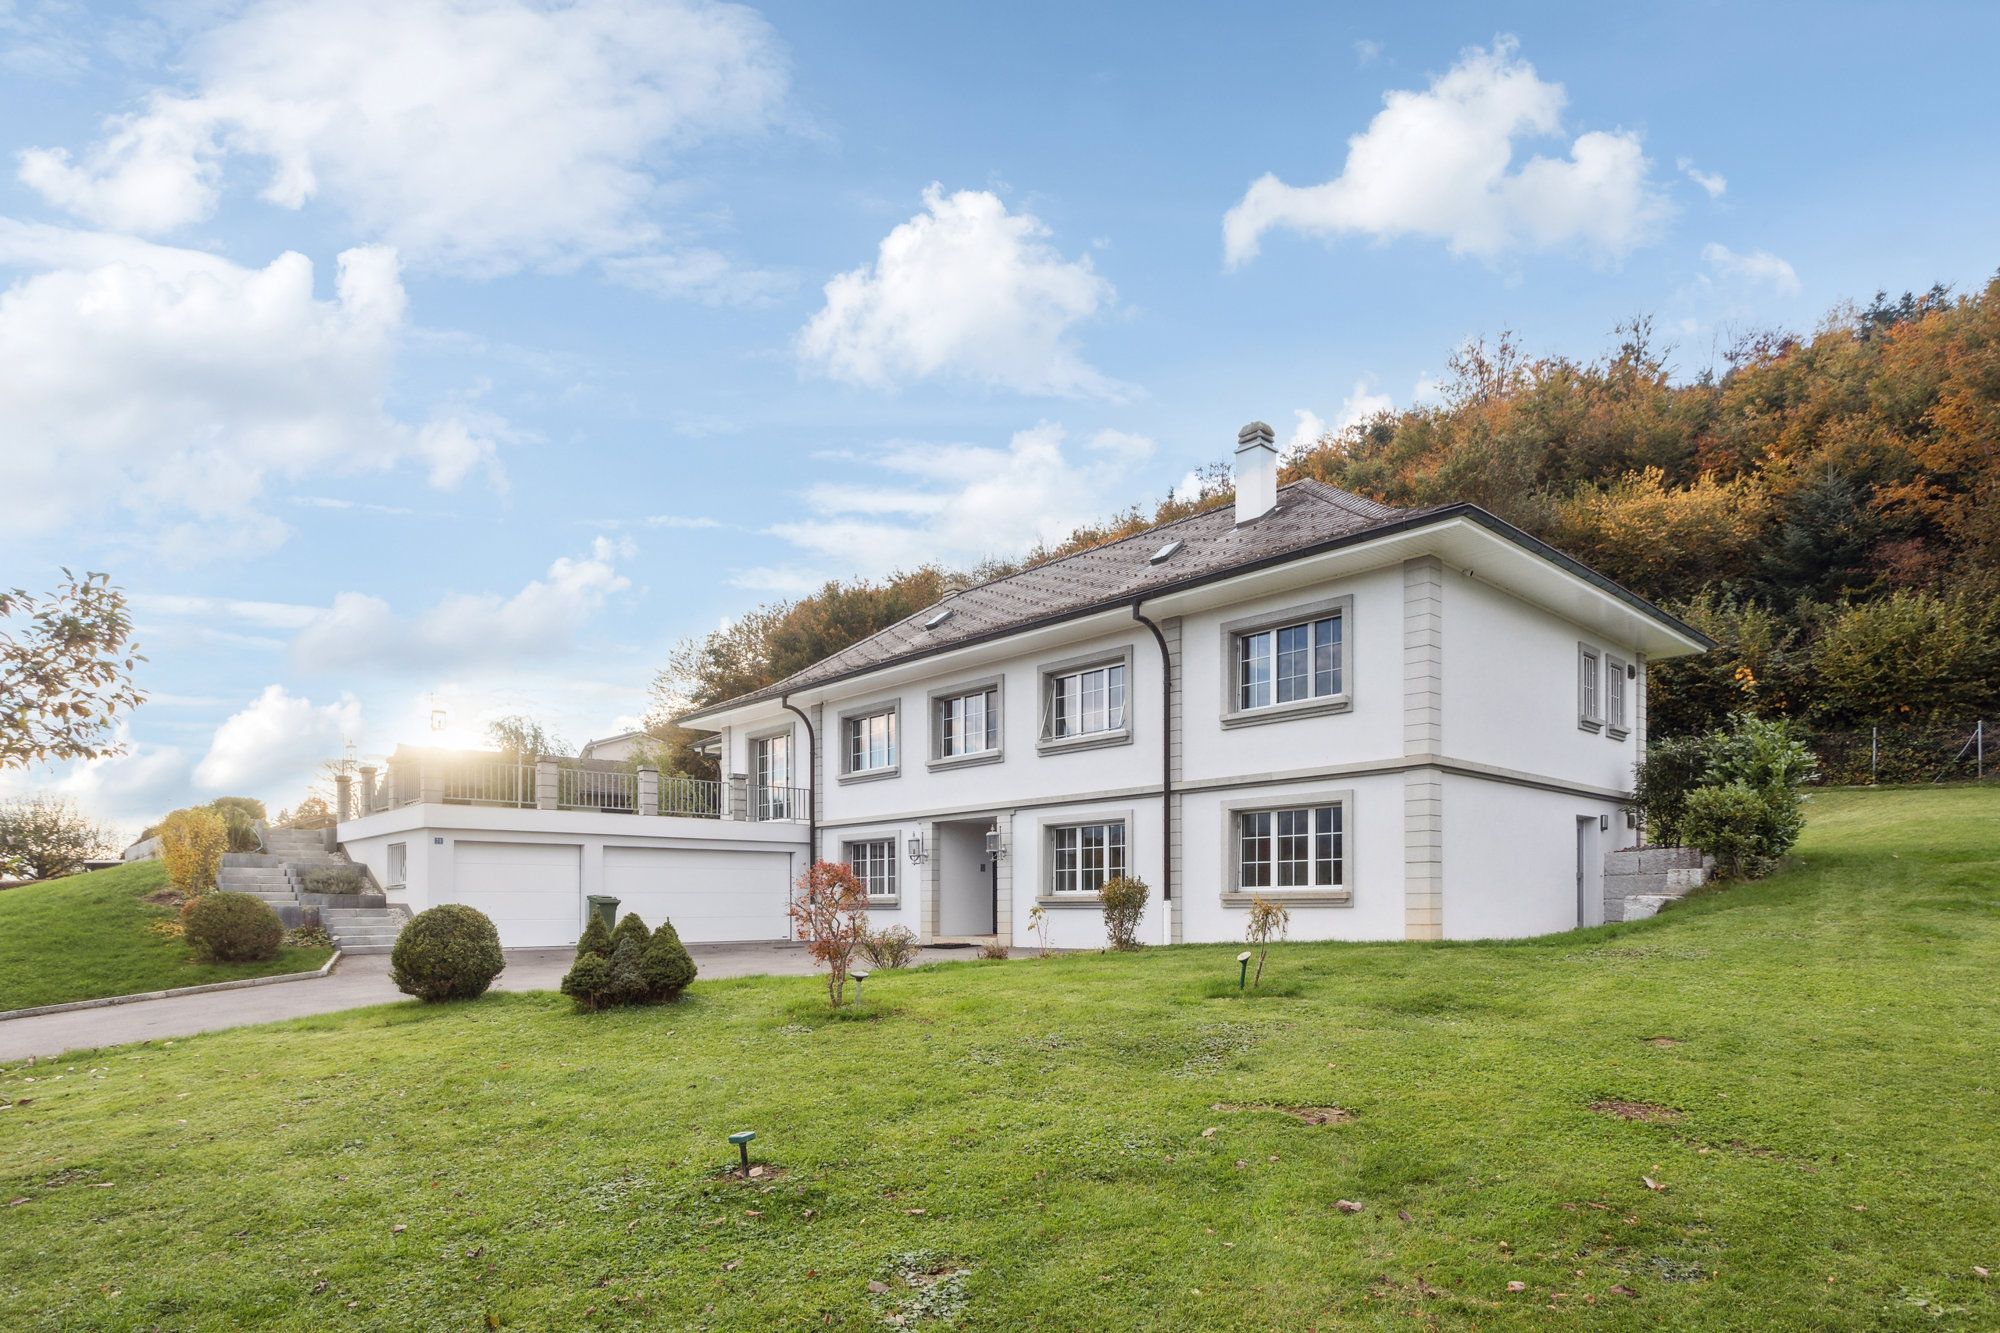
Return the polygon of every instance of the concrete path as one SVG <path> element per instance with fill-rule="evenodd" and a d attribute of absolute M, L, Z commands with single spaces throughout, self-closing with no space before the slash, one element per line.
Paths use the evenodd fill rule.
<path fill-rule="evenodd" d="M 186 1036 L 228 1028 L 408 1000 L 389 980 L 387 955 L 347 957 L 326 978 L 148 1001 L 0 1022 L 0 1063 L 53 1055 L 70 1050 Z M 701 978 L 714 979 L 751 975 L 808 975 L 818 970 L 802 945 L 781 943 L 690 945 Z M 496 991 L 555 990 L 574 959 L 574 951 L 567 949 L 509 951 Z M 973 949 L 924 949 L 917 962 L 931 962 L 978 957 Z"/>

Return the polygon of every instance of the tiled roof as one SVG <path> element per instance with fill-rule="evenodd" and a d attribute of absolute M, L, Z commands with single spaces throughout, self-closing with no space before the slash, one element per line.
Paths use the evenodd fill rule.
<path fill-rule="evenodd" d="M 761 701 L 962 644 L 1128 602 L 1143 594 L 1405 521 L 1431 511 L 1393 508 L 1310 479 L 1281 486 L 1275 508 L 1248 524 L 1236 526 L 1233 507 L 1225 505 L 968 589 L 831 655 L 774 684 L 699 711 L 694 716 Z M 1154 564 L 1152 557 L 1172 541 L 1181 545 L 1171 556 Z M 925 625 L 947 608 L 951 615 L 928 630 Z"/>

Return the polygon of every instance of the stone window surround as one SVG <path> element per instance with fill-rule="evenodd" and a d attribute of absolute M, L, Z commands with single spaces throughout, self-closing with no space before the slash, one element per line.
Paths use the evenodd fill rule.
<path fill-rule="evenodd" d="M 1595 733 L 1603 730 L 1603 663 L 1605 654 L 1603 650 L 1583 641 L 1578 641 L 1576 662 L 1577 724 L 1580 729 Z M 1587 709 L 1583 691 L 1583 672 L 1586 659 L 1592 663 L 1591 670 L 1595 684 L 1595 699 L 1591 708 Z"/>
<path fill-rule="evenodd" d="M 1220 900 L 1225 907 L 1249 907 L 1254 896 L 1285 904 L 1307 906 L 1352 906 L 1354 890 L 1354 791 L 1350 788 L 1260 794 L 1222 803 L 1221 815 L 1223 822 L 1221 891 Z M 1324 805 L 1338 805 L 1341 809 L 1341 859 L 1343 883 L 1339 889 L 1261 888 L 1245 891 L 1240 885 L 1239 814 L 1269 810 L 1307 808 Z"/>
<path fill-rule="evenodd" d="M 883 827 L 872 829 L 843 830 L 839 842 L 841 864 L 848 864 L 848 849 L 852 844 L 887 840 L 891 845 L 891 862 L 894 866 L 897 890 L 893 896 L 867 898 L 868 909 L 899 909 L 902 902 L 902 891 L 906 871 L 921 873 L 923 866 L 906 866 L 901 859 L 906 855 L 901 827 Z"/>
<path fill-rule="evenodd" d="M 926 697 L 927 767 L 933 771 L 1002 762 L 1005 756 L 1006 722 L 1005 677 L 1001 673 L 985 677 L 959 681 L 929 690 Z M 999 743 L 992 750 L 954 756 L 942 755 L 943 731 L 938 722 L 938 706 L 941 701 L 985 691 L 994 691 L 993 706 L 999 717 L 995 728 Z"/>
<path fill-rule="evenodd" d="M 1039 717 L 1037 748 L 1039 753 L 1063 753 L 1133 743 L 1135 674 L 1133 645 L 1128 643 L 1072 657 L 1038 664 L 1036 668 Z M 1092 668 L 1122 664 L 1125 678 L 1124 726 L 1113 730 L 1070 737 L 1056 737 L 1050 734 L 1053 724 L 1052 682 L 1056 677 Z"/>
<path fill-rule="evenodd" d="M 840 709 L 837 713 L 834 739 L 837 747 L 836 766 L 836 782 L 845 785 L 899 777 L 906 738 L 901 711 L 901 696 L 889 696 Z M 854 771 L 849 768 L 852 756 L 847 727 L 851 720 L 873 716 L 887 712 L 895 718 L 895 762 L 882 768 Z"/>
<path fill-rule="evenodd" d="M 1221 626 L 1222 679 L 1221 726 L 1231 728 L 1351 711 L 1353 694 L 1352 669 L 1353 595 L 1343 595 L 1289 606 L 1229 621 Z M 1337 613 L 1341 622 L 1340 668 L 1342 688 L 1339 693 L 1246 709 L 1238 706 L 1237 641 L 1245 635 L 1324 618 Z M 1271 685 L 1275 697 L 1275 677 Z"/>
<path fill-rule="evenodd" d="M 1051 831 L 1056 828 L 1095 824 L 1123 823 L 1125 833 L 1125 875 L 1132 875 L 1135 834 L 1132 808 L 1075 811 L 1037 817 L 1035 828 L 1038 862 L 1035 904 L 1051 909 L 1078 908 L 1101 911 L 1101 902 L 1096 894 L 1079 892 L 1058 894 L 1052 891 L 1054 860 Z"/>
<path fill-rule="evenodd" d="M 1603 655 L 1604 674 L 1603 703 L 1606 712 L 1605 734 L 1614 740 L 1622 741 L 1630 735 L 1631 700 L 1633 679 L 1628 678 L 1627 673 L 1631 663 L 1619 655 L 1606 651 Z M 1620 696 L 1623 716 L 1615 718 L 1609 715 L 1610 683 L 1615 672 L 1621 683 Z"/>

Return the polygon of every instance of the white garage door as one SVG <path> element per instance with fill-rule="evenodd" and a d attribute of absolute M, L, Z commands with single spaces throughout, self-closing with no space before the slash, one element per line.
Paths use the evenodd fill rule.
<path fill-rule="evenodd" d="M 604 893 L 619 899 L 618 915 L 636 911 L 649 926 L 657 927 L 663 918 L 671 918 L 684 943 L 786 939 L 791 858 L 784 853 L 606 847 L 604 854 Z"/>
<path fill-rule="evenodd" d="M 545 947 L 575 944 L 581 929 L 580 849 L 574 845 L 458 841 L 453 848 L 457 900 L 490 916 L 505 948 Z"/>

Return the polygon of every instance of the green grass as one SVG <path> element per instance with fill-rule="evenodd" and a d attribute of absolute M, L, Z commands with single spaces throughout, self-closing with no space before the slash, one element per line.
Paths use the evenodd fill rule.
<path fill-rule="evenodd" d="M 0 1070 L 1 1326 L 11 1328 L 880 1328 L 888 1314 L 934 1312 L 910 1327 L 1093 1329 L 1378 1328 L 1985 1328 L 2000 1325 L 2000 1292 L 1972 1268 L 2000 1269 L 2000 790 L 1826 794 L 1793 866 L 1765 883 L 1707 894 L 1652 921 L 1509 945 L 1281 946 L 1268 976 L 1292 994 L 1244 1000 L 1210 993 L 1238 945 L 878 972 L 860 1021 L 824 1022 L 811 979 L 704 982 L 679 1006 L 580 1017 L 554 995 L 502 995 L 455 1007 L 395 1006 Z M 741 1126 L 782 1175 L 745 1186 L 717 1176 Z M 1591 1109 L 1612 1100 L 1668 1107 L 1671 1120 L 1629 1121 Z M 1352 1121 L 1314 1126 L 1267 1107 L 1345 1107 Z M 917 1293 L 906 1274 L 943 1274 Z"/>
<path fill-rule="evenodd" d="M 323 964 L 331 950 L 286 947 L 271 962 L 244 964 L 199 963 L 183 940 L 159 936 L 147 928 L 152 921 L 173 918 L 175 909 L 151 904 L 144 899 L 167 886 L 163 865 L 156 859 L 0 891 L 0 1011 L 313 969 Z"/>

